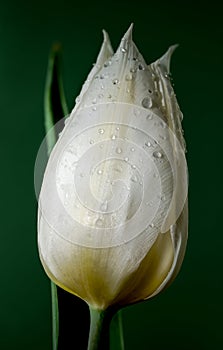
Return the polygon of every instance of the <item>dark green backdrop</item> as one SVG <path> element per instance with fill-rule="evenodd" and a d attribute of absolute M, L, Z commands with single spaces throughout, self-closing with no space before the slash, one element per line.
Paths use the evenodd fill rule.
<path fill-rule="evenodd" d="M 173 57 L 172 70 L 177 96 L 184 114 L 184 126 L 188 152 L 187 156 L 190 175 L 189 199 L 190 203 L 190 224 L 188 249 L 181 273 L 170 288 L 153 300 L 124 309 L 124 318 L 126 350 L 170 350 L 217 350 L 223 345 L 222 326 L 222 256 L 223 234 L 221 225 L 222 179 L 221 171 L 222 155 L 222 85 L 223 39 L 222 12 L 218 2 L 211 1 L 208 5 L 204 3 L 172 1 L 130 1 L 124 0 L 102 1 L 14 0 L 0 3 L 0 56 L 1 180 L 1 209 L 0 282 L 0 349 L 5 350 L 49 350 L 51 342 L 50 327 L 50 295 L 49 282 L 39 262 L 36 244 L 36 200 L 33 187 L 33 170 L 37 151 L 44 135 L 43 118 L 43 89 L 49 48 L 54 40 L 62 41 L 64 51 L 63 68 L 66 93 L 70 107 L 95 59 L 102 40 L 101 30 L 105 28 L 110 34 L 112 42 L 115 47 L 131 22 L 135 22 L 134 39 L 148 63 L 162 55 L 169 45 L 175 43 L 181 44 Z"/>

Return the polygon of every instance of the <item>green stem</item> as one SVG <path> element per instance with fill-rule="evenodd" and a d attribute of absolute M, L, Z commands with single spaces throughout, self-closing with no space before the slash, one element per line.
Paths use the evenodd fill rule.
<path fill-rule="evenodd" d="M 112 317 L 115 314 L 109 310 L 100 310 L 89 307 L 90 309 L 90 330 L 88 344 L 88 350 L 109 350 L 109 330 L 110 324 Z"/>
<path fill-rule="evenodd" d="M 51 280 L 51 291 L 52 309 L 52 336 L 53 350 L 57 350 L 58 342 L 59 325 L 59 321 L 58 302 L 57 291 L 57 287 Z"/>

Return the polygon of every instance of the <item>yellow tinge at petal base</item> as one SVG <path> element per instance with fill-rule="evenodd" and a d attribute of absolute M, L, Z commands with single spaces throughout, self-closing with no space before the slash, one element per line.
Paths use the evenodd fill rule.
<path fill-rule="evenodd" d="M 169 72 L 170 58 L 175 47 L 171 47 L 163 57 L 148 66 L 133 42 L 131 26 L 121 41 L 120 45 L 114 55 L 107 33 L 104 31 L 104 41 L 97 60 L 84 85 L 73 110 L 51 154 L 46 168 L 39 199 L 38 232 L 38 244 L 41 261 L 48 276 L 59 286 L 83 299 L 92 307 L 103 310 L 112 305 L 122 306 L 152 297 L 169 285 L 179 271 L 185 251 L 187 238 L 187 169 L 184 151 L 184 141 L 181 126 L 182 114 L 180 110 L 170 81 Z"/>

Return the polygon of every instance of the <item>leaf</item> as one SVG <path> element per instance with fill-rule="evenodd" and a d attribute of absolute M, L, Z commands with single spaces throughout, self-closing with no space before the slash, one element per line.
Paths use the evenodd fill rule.
<path fill-rule="evenodd" d="M 46 131 L 47 143 L 48 155 L 49 155 L 56 142 L 58 135 L 61 130 L 57 130 L 57 122 L 69 114 L 64 92 L 61 74 L 61 69 L 60 65 L 61 61 L 61 48 L 59 44 L 55 44 L 52 48 L 49 58 L 47 72 L 45 89 L 44 100 L 45 129 Z"/>
<path fill-rule="evenodd" d="M 56 142 L 58 135 L 60 131 L 54 126 L 59 120 L 68 114 L 68 109 L 65 98 L 63 87 L 61 74 L 60 67 L 60 46 L 61 45 L 57 44 L 52 47 L 49 58 L 47 72 L 45 88 L 44 101 L 44 114 L 47 148 L 48 156 L 53 148 Z M 57 287 L 51 280 L 51 289 L 52 311 L 52 334 L 53 350 L 57 350 L 58 345 L 59 327 L 59 317 L 58 300 Z"/>
<path fill-rule="evenodd" d="M 123 332 L 122 319 L 122 315 L 121 310 L 117 313 L 116 313 L 111 322 L 110 329 L 110 346 L 111 350 L 124 350 L 124 339 Z"/>

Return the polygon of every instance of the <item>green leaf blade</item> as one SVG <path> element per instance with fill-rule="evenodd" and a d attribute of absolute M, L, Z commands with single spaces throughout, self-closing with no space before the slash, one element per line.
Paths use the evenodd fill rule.
<path fill-rule="evenodd" d="M 44 118 L 46 136 L 47 152 L 49 156 L 58 138 L 58 135 L 60 131 L 56 126 L 57 122 L 68 114 L 68 109 L 67 104 L 65 98 L 62 80 L 61 69 L 61 48 L 59 44 L 55 44 L 52 48 L 49 56 L 45 87 L 44 100 Z M 58 346 L 59 328 L 59 317 L 58 298 L 57 287 L 51 280 L 51 291 L 52 313 L 52 336 L 53 350 L 57 350 Z"/>

